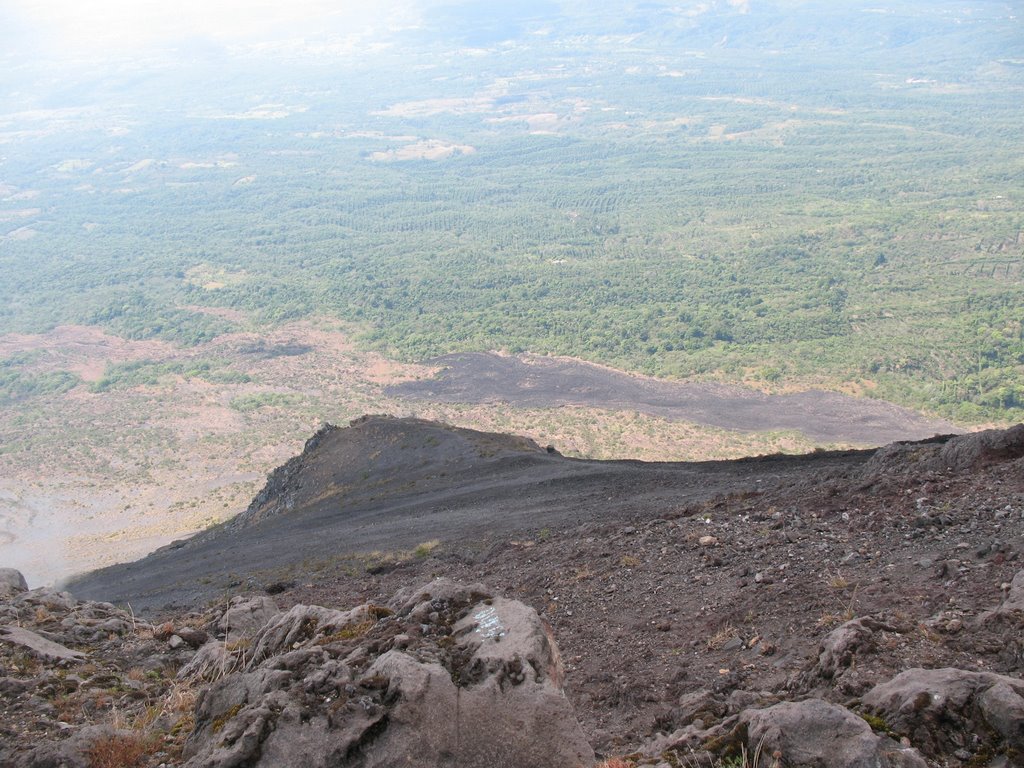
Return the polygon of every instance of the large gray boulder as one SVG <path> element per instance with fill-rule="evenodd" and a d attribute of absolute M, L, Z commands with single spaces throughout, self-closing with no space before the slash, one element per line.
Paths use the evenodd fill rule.
<path fill-rule="evenodd" d="M 927 755 L 942 755 L 965 749 L 971 752 L 982 750 L 988 753 L 1024 753 L 1024 681 L 1001 675 L 950 668 L 938 669 L 911 669 L 874 688 L 863 697 L 862 704 L 867 711 L 882 718 L 893 731 L 906 736 Z"/>
<path fill-rule="evenodd" d="M 218 627 L 225 635 L 226 642 L 233 643 L 253 637 L 266 623 L 281 612 L 272 598 L 265 596 L 246 597 L 241 595 L 232 598 L 225 612 L 218 622 Z"/>
<path fill-rule="evenodd" d="M 1024 623 L 1024 571 L 1019 571 L 1014 577 L 1009 585 L 1006 596 L 1001 604 L 993 610 L 987 611 L 979 615 L 978 622 L 983 624 L 995 621 L 1005 621 L 1018 624 Z"/>
<path fill-rule="evenodd" d="M 817 662 L 813 669 L 812 674 L 831 680 L 844 669 L 851 666 L 857 653 L 871 650 L 875 643 L 875 633 L 881 631 L 896 631 L 893 627 L 871 617 L 860 617 L 846 622 L 829 633 L 821 643 Z"/>
<path fill-rule="evenodd" d="M 1010 584 L 1007 595 L 1000 607 L 998 611 L 1005 614 L 1016 613 L 1024 616 L 1024 571 L 1019 571 L 1014 577 Z"/>
<path fill-rule="evenodd" d="M 75 662 L 84 660 L 86 655 L 79 651 L 70 649 L 59 643 L 50 640 L 30 630 L 21 627 L 11 626 L 0 626 L 0 642 L 16 645 L 26 649 L 36 656 L 50 662 Z"/>
<path fill-rule="evenodd" d="M 243 670 L 223 677 L 201 696 L 196 713 L 196 726 L 185 747 L 188 768 L 247 766 L 358 766 L 364 768 L 416 765 L 457 768 L 571 768 L 592 765 L 594 756 L 561 689 L 563 669 L 551 632 L 531 607 L 492 596 L 484 587 L 439 580 L 392 601 L 395 610 L 369 605 L 346 611 L 299 605 L 269 622 L 252 640 L 252 654 Z"/>
<path fill-rule="evenodd" d="M 917 752 L 873 731 L 863 719 L 843 707 L 816 698 L 799 702 L 785 702 L 763 709 L 749 709 L 740 714 L 740 725 L 746 727 L 748 752 L 752 754 L 759 748 L 768 759 L 777 753 L 787 766 L 806 766 L 813 768 L 926 768 L 926 763 Z"/>
<path fill-rule="evenodd" d="M 16 569 L 4 567 L 0 569 L 0 598 L 12 596 L 28 590 L 28 585 L 22 573 Z"/>

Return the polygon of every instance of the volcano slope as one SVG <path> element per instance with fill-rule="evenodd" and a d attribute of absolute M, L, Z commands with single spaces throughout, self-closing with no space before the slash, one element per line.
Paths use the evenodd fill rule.
<path fill-rule="evenodd" d="M 854 707 L 875 688 L 907 670 L 946 668 L 1021 678 L 1024 668 L 1024 426 L 874 449 L 687 465 L 568 460 L 528 441 L 408 419 L 365 417 L 345 429 L 325 428 L 312 437 L 302 454 L 277 470 L 246 512 L 225 525 L 133 563 L 95 572 L 68 586 L 76 596 L 126 602 L 151 618 L 244 592 L 270 592 L 281 607 L 300 603 L 342 606 L 384 600 L 396 590 L 438 576 L 484 583 L 535 608 L 550 623 L 566 663 L 566 691 L 591 743 L 600 755 L 659 754 L 669 736 L 695 724 L 712 724 L 746 707 L 816 697 Z M 913 726 L 869 719 L 877 728 L 942 736 L 925 755 L 945 765 L 985 764 L 1000 746 L 985 734 L 967 698 L 956 712 L 911 709 L 925 719 Z"/>
<path fill-rule="evenodd" d="M 381 559 L 439 540 L 446 550 L 485 554 L 496 542 L 535 537 L 539 531 L 642 517 L 663 517 L 678 514 L 681 507 L 724 494 L 751 494 L 760 488 L 807 477 L 827 477 L 867 462 L 871 451 L 826 452 L 802 457 L 780 455 L 735 461 L 688 463 L 647 463 L 632 461 L 592 461 L 567 458 L 526 438 L 461 429 L 418 419 L 368 415 L 342 429 L 327 425 L 308 440 L 302 453 L 275 471 L 246 511 L 222 525 L 162 549 L 137 562 L 106 568 L 74 581 L 70 587 L 77 596 L 131 603 L 137 611 L 190 606 L 280 570 L 291 572 L 347 564 L 350 555 Z"/>

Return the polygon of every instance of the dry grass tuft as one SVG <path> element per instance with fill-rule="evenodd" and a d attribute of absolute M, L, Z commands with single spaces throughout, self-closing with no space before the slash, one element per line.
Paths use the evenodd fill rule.
<path fill-rule="evenodd" d="M 738 636 L 738 630 L 731 625 L 727 625 L 706 640 L 706 646 L 708 650 L 718 650 L 724 646 L 728 641 Z"/>
<path fill-rule="evenodd" d="M 849 582 L 841 573 L 837 572 L 836 574 L 828 576 L 827 581 L 828 586 L 833 589 L 846 589 L 850 584 Z"/>
<path fill-rule="evenodd" d="M 116 732 L 96 739 L 85 752 L 89 768 L 137 768 L 142 765 L 143 761 L 153 750 L 153 742 L 137 734 Z"/>

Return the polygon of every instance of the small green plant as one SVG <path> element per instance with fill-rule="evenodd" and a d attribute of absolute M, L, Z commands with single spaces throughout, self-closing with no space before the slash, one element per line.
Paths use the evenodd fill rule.
<path fill-rule="evenodd" d="M 886 721 L 882 717 L 868 713 L 860 713 L 860 717 L 874 730 L 890 736 L 895 736 L 896 734 L 891 729 Z"/>
<path fill-rule="evenodd" d="M 227 723 L 238 714 L 242 707 L 242 703 L 240 703 L 233 706 L 219 716 L 215 718 L 212 724 L 212 729 L 214 733 L 219 733 Z"/>
<path fill-rule="evenodd" d="M 365 635 L 376 623 L 374 619 L 368 619 L 361 622 L 347 625 L 339 630 L 316 640 L 316 645 L 326 645 L 335 642 L 359 638 Z"/>
<path fill-rule="evenodd" d="M 414 557 L 418 559 L 424 559 L 436 549 L 441 543 L 439 540 L 435 539 L 429 541 L 423 542 L 416 546 L 413 551 Z"/>

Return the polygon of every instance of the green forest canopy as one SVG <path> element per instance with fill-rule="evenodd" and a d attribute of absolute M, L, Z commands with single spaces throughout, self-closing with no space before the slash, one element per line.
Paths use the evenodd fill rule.
<path fill-rule="evenodd" d="M 104 64 L 61 79 L 44 63 L 23 63 L 0 74 L 7 111 L 0 141 L 0 331 L 40 332 L 62 323 L 93 323 L 128 338 L 162 338 L 193 346 L 232 329 L 231 323 L 194 307 L 241 309 L 265 327 L 315 314 L 338 317 L 363 329 L 362 344 L 411 361 L 454 351 L 496 349 L 566 354 L 659 376 L 870 383 L 877 396 L 967 422 L 1024 418 L 1024 188 L 1024 34 L 1005 3 L 980 3 L 968 13 L 957 4 L 923 2 L 864 3 L 734 4 L 693 17 L 655 2 L 619 14 L 615 6 L 534 3 L 519 17 L 437 11 L 435 25 L 401 33 L 392 47 L 335 56 L 183 55 L 136 71 Z M 29 378 L 12 360 L 0 371 L 12 398 L 76 386 L 72 377 Z M 106 386 L 162 371 L 124 369 Z"/>

